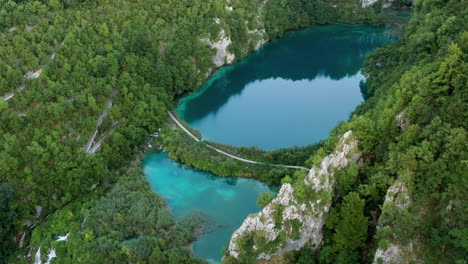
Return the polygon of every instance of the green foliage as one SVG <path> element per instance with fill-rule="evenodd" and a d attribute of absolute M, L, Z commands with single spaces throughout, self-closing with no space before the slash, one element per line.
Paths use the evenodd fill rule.
<path fill-rule="evenodd" d="M 337 249 L 348 249 L 353 250 L 363 246 L 367 236 L 367 218 L 363 215 L 365 200 L 360 198 L 358 193 L 351 192 L 346 196 L 340 209 L 338 224 L 336 224 L 335 232 L 333 239 Z M 346 256 L 349 254 L 345 252 Z"/>
<path fill-rule="evenodd" d="M 305 161 L 319 149 L 323 142 L 321 142 L 303 147 L 295 147 L 271 150 L 262 150 L 257 147 L 237 147 L 225 144 L 209 141 L 205 141 L 209 144 L 227 152 L 234 155 L 253 160 L 266 163 L 275 164 L 297 165 L 300 166 L 304 165 Z"/>
<path fill-rule="evenodd" d="M 290 228 L 291 232 L 291 236 L 290 237 L 295 240 L 297 240 L 299 239 L 301 235 L 300 231 L 303 225 L 298 219 L 289 219 L 284 222 L 286 227 Z"/>
<path fill-rule="evenodd" d="M 307 248 L 303 248 L 296 254 L 294 262 L 296 264 L 314 264 L 318 263 L 317 258 L 313 251 Z"/>
<path fill-rule="evenodd" d="M 338 1 L 332 4 L 328 1 L 323 0 L 309 1 L 281 0 L 271 0 L 266 4 L 265 21 L 265 28 L 270 38 L 274 39 L 281 36 L 287 31 L 319 24 L 336 23 L 336 22 L 353 24 L 371 22 L 374 18 L 374 10 L 369 8 L 365 9 L 361 8 L 361 3 L 358 1 Z"/>
<path fill-rule="evenodd" d="M 236 160 L 221 154 L 214 150 L 208 147 L 203 142 L 196 142 L 182 131 L 178 129 L 173 130 L 163 130 L 158 144 L 162 144 L 170 154 L 169 157 L 185 164 L 185 165 L 194 167 L 201 170 L 209 171 L 220 176 L 243 177 L 257 179 L 271 185 L 279 185 L 281 181 L 287 174 L 291 173 L 292 169 L 278 167 L 262 164 L 251 164 Z"/>
<path fill-rule="evenodd" d="M 275 196 L 275 194 L 268 192 L 263 192 L 261 193 L 260 193 L 258 198 L 257 199 L 256 203 L 258 207 L 262 208 L 266 206 Z"/>
<path fill-rule="evenodd" d="M 324 239 L 326 242 L 326 246 L 321 250 L 319 258 L 319 263 L 357 263 L 362 261 L 358 251 L 364 247 L 367 239 L 368 229 L 368 219 L 364 214 L 365 200 L 360 198 L 359 193 L 351 192 L 345 196 L 341 204 L 338 207 L 339 211 L 334 207 L 332 207 L 326 220 L 324 234 Z"/>
<path fill-rule="evenodd" d="M 44 253 L 47 248 L 54 247 L 60 257 L 54 261 L 62 263 L 125 263 L 129 262 L 146 263 L 204 263 L 194 257 L 185 246 L 196 238 L 199 229 L 207 220 L 201 215 L 190 215 L 175 222 L 172 216 L 167 210 L 164 200 L 153 192 L 146 180 L 141 169 L 130 168 L 119 180 L 105 196 L 98 199 L 94 197 L 74 202 L 64 208 L 36 227 L 32 234 L 31 245 L 33 249 L 41 248 Z M 57 242 L 52 239 L 57 235 L 64 235 L 69 232 L 68 242 Z"/>
<path fill-rule="evenodd" d="M 283 224 L 283 215 L 284 207 L 280 205 L 276 205 L 272 214 L 273 216 L 273 220 L 275 224 L 275 226 L 273 226 L 277 229 L 280 229 Z"/>
<path fill-rule="evenodd" d="M 14 227 L 13 222 L 16 216 L 16 212 L 11 206 L 14 198 L 11 186 L 7 183 L 0 182 L 0 187 L 0 241 L 0 259 L 4 259 L 13 251 L 14 247 L 12 232 Z"/>
<path fill-rule="evenodd" d="M 335 189 L 337 194 L 343 196 L 347 194 L 348 192 L 352 191 L 355 184 L 357 180 L 358 173 L 358 169 L 356 165 L 352 165 L 350 166 L 344 170 L 338 170 L 335 175 L 337 184 L 336 185 Z"/>
<path fill-rule="evenodd" d="M 173 108 L 176 98 L 199 87 L 212 67 L 213 50 L 200 38 L 216 39 L 222 27 L 234 42 L 229 48 L 239 58 L 251 51 L 255 41 L 247 33 L 265 26 L 267 39 L 277 38 L 289 30 L 332 22 L 359 23 L 373 21 L 375 14 L 384 18 L 378 7 L 362 9 L 359 1 L 314 1 L 272 0 L 267 2 L 246 0 L 232 1 L 233 11 L 227 11 L 224 1 L 130 1 L 126 0 L 102 1 L 51 0 L 47 1 L 2 1 L 0 5 L 0 97 L 14 91 L 15 97 L 7 102 L 0 101 L 0 207 L 1 240 L 0 259 L 11 254 L 11 239 L 25 229 L 26 222 L 40 222 L 31 236 L 30 244 L 37 249 L 42 242 L 44 250 L 54 246 L 64 263 L 190 263 L 194 261 L 185 246 L 200 230 L 201 215 L 176 223 L 164 207 L 164 202 L 152 193 L 139 170 L 130 170 L 123 178 L 119 170 L 127 165 L 149 134 L 166 125 L 166 111 Z M 390 209 L 382 215 L 382 220 L 394 233 L 377 236 L 392 242 L 408 242 L 413 234 L 418 233 L 417 254 L 427 263 L 463 263 L 467 248 L 466 217 L 467 103 L 467 59 L 468 44 L 466 0 L 414 0 L 413 15 L 403 39 L 375 51 L 366 61 L 362 72 L 368 77 L 362 88 L 369 97 L 353 114 L 350 121 L 339 125 L 325 143 L 307 148 L 264 152 L 254 149 L 238 149 L 239 153 L 281 163 L 316 165 L 334 148 L 340 135 L 349 129 L 357 136 L 362 157 L 360 169 L 351 168 L 337 174 L 337 194 L 333 203 L 335 214 L 324 234 L 325 245 L 318 258 L 321 263 L 370 261 L 372 246 L 362 247 L 365 240 L 364 217 L 377 214 L 387 189 L 395 178 L 401 178 L 409 190 L 411 205 L 407 210 Z M 195 144 L 176 132 L 169 132 L 163 141 L 173 157 L 189 165 L 223 175 L 256 178 L 277 186 L 291 172 L 286 169 L 248 165 L 221 156 L 200 144 Z M 110 131 L 99 152 L 90 155 L 82 149 L 96 129 L 96 123 L 115 90 L 112 105 L 97 132 L 98 138 Z M 316 200 L 318 194 L 303 187 L 303 175 L 296 174 L 283 182 L 293 182 L 298 199 L 304 201 Z M 256 258 L 251 240 L 245 239 L 240 263 L 252 263 Z M 67 243 L 51 241 L 54 235 L 73 232 Z M 24 79 L 24 74 L 40 70 L 40 78 Z M 284 243 L 287 234 L 282 233 L 274 243 Z M 396 121 L 395 117 L 401 113 L 407 126 Z M 36 205 L 45 208 L 36 220 Z M 222 23 L 212 23 L 218 17 Z M 81 227 L 85 215 L 88 220 Z M 397 0 L 394 5 L 405 4 Z"/>
<path fill-rule="evenodd" d="M 412 253 L 426 263 L 449 263 L 463 260 L 466 247 L 455 234 L 462 234 L 466 228 L 462 223 L 466 222 L 465 207 L 460 204 L 467 199 L 462 190 L 467 188 L 465 161 L 468 147 L 466 140 L 466 93 L 467 75 L 466 52 L 468 48 L 466 38 L 466 1 L 451 1 L 421 0 L 413 3 L 413 16 L 402 40 L 378 49 L 366 59 L 363 71 L 367 76 L 366 88 L 370 98 L 356 110 L 350 121 L 341 128 L 351 129 L 359 139 L 359 147 L 363 152 L 363 164 L 354 187 L 346 189 L 347 177 L 337 180 L 337 191 L 343 195 L 348 191 L 358 191 L 366 199 L 365 214 L 374 217 L 379 211 L 388 187 L 397 177 L 408 188 L 409 208 L 403 209 L 390 204 L 383 207 L 384 211 L 378 221 L 391 229 L 392 233 L 384 232 L 387 228 L 381 227 L 377 235 L 377 244 L 383 247 L 390 242 L 405 246 L 411 241 L 418 244 L 417 250 Z M 371 257 L 372 253 L 363 248 L 362 255 Z M 341 200 L 335 200 L 334 207 L 341 208 Z"/>

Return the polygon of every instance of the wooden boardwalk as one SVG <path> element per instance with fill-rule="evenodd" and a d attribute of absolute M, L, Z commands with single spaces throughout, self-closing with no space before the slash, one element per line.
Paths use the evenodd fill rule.
<path fill-rule="evenodd" d="M 309 171 L 309 169 L 305 167 L 300 166 L 288 165 L 276 164 L 272 164 L 261 162 L 245 159 L 228 153 L 215 147 L 210 145 L 193 135 L 188 129 L 184 127 L 174 115 L 169 111 L 168 112 L 168 113 L 171 118 L 179 128 L 181 128 L 183 131 L 197 142 L 201 142 L 210 148 L 225 156 L 244 162 L 254 164 L 264 165 L 268 165 L 278 167 L 282 167 L 294 169 L 300 169 Z"/>

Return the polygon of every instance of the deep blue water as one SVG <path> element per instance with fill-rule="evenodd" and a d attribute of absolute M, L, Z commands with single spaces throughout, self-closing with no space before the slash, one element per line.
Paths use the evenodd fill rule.
<path fill-rule="evenodd" d="M 389 43 L 398 39 L 398 35 L 394 29 L 385 29 L 362 25 L 331 25 L 290 33 L 282 38 L 267 44 L 264 48 L 233 65 L 225 67 L 213 75 L 209 81 L 198 91 L 180 100 L 176 111 L 182 119 L 201 132 L 205 139 L 238 146 L 257 146 L 264 149 L 309 145 L 327 137 L 331 130 L 341 121 L 346 121 L 351 113 L 363 100 L 360 89 L 360 82 L 366 79 L 360 72 L 365 57 L 376 48 L 385 43 Z"/>
<path fill-rule="evenodd" d="M 201 131 L 205 139 L 236 145 L 257 146 L 266 149 L 307 145 L 326 138 L 331 130 L 338 122 L 346 120 L 355 107 L 363 101 L 359 84 L 365 78 L 360 72 L 365 56 L 381 45 L 398 39 L 399 35 L 392 29 L 383 29 L 366 26 L 332 25 L 291 33 L 280 39 L 268 44 L 263 48 L 234 65 L 224 67 L 212 76 L 208 82 L 198 91 L 182 99 L 176 110 L 182 119 L 195 128 Z M 234 230 L 238 228 L 248 214 L 258 212 L 260 208 L 256 207 L 256 200 L 260 192 L 271 191 L 266 185 L 254 180 L 244 179 L 223 178 L 183 166 L 169 159 L 166 153 L 150 153 L 145 156 L 143 162 L 145 173 L 152 187 L 155 191 L 168 199 L 168 205 L 177 219 L 194 212 L 202 212 L 208 216 L 213 227 L 213 231 L 203 235 L 194 243 L 194 253 L 208 261 L 217 262 L 221 260 L 221 248 L 227 245 Z"/>

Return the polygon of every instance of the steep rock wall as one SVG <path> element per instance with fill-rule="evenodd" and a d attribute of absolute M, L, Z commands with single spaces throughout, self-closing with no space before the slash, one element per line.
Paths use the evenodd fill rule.
<path fill-rule="evenodd" d="M 387 264 L 410 263 L 421 263 L 413 252 L 416 241 L 414 240 L 410 241 L 407 245 L 402 245 L 392 236 L 387 243 L 380 243 L 386 246 L 378 248 L 374 256 L 373 264 Z M 411 204 L 411 202 L 407 187 L 403 182 L 398 180 L 388 188 L 383 207 L 384 209 L 379 219 L 379 223 L 377 229 L 388 227 L 385 222 L 386 215 L 392 210 L 406 210 Z"/>
<path fill-rule="evenodd" d="M 216 39 L 203 38 L 201 40 L 207 43 L 215 52 L 213 56 L 213 63 L 216 69 L 217 68 L 233 63 L 236 58 L 235 54 L 230 51 L 230 47 L 236 40 L 231 38 L 228 27 L 219 18 L 215 18 L 214 23 L 221 25 L 221 30 Z M 251 47 L 249 51 L 256 51 L 269 41 L 270 39 L 265 29 L 265 14 L 266 6 L 270 0 L 259 1 L 257 8 L 247 11 L 256 14 L 256 25 L 249 29 L 249 21 L 242 21 L 246 24 L 248 39 L 249 37 L 248 44 Z M 226 1 L 225 9 L 228 14 L 236 10 L 236 3 L 229 0 Z M 378 0 L 361 0 L 361 4 L 362 8 L 366 8 L 378 2 Z M 385 8 L 390 6 L 393 0 L 384 0 L 383 5 Z M 240 54 L 243 56 L 247 54 Z M 211 70 L 207 73 L 210 74 Z M 336 5 L 334 5 L 335 9 Z"/>
<path fill-rule="evenodd" d="M 235 57 L 235 55 L 231 53 L 228 49 L 229 45 L 231 45 L 232 41 L 230 37 L 226 35 L 226 33 L 224 29 L 223 28 L 219 34 L 219 40 L 216 41 L 204 40 L 208 42 L 212 49 L 216 50 L 216 54 L 213 57 L 213 63 L 216 67 L 220 67 L 226 64 L 230 64 L 234 61 Z"/>
<path fill-rule="evenodd" d="M 217 39 L 212 40 L 205 38 L 201 40 L 207 43 L 215 52 L 213 56 L 213 63 L 216 69 L 222 66 L 231 64 L 235 59 L 235 54 L 230 51 L 229 48 L 233 41 L 227 32 L 226 28 L 222 28 L 219 34 Z M 249 39 L 249 44 L 251 44 L 253 48 L 253 52 L 257 50 L 269 41 L 268 37 L 265 31 L 263 14 L 262 10 L 266 2 L 263 2 L 258 9 L 257 22 L 257 28 L 252 30 L 248 30 L 247 32 Z M 226 6 L 227 12 L 231 12 L 235 9 L 231 6 Z M 214 22 L 221 25 L 222 21 L 217 17 Z M 247 26 L 248 22 L 243 21 Z"/>
<path fill-rule="evenodd" d="M 229 246 L 229 255 L 237 258 L 243 253 L 244 241 L 254 239 L 253 250 L 258 254 L 256 259 L 268 259 L 272 256 L 299 249 L 306 245 L 315 249 L 322 243 L 322 227 L 325 221 L 325 217 L 331 205 L 331 197 L 335 181 L 334 176 L 336 170 L 344 169 L 352 163 L 357 161 L 360 156 L 357 150 L 357 141 L 349 130 L 341 138 L 334 152 L 324 158 L 318 166 L 313 167 L 305 178 L 297 185 L 296 189 L 289 183 L 283 184 L 276 198 L 271 201 L 261 212 L 248 216 L 239 229 L 233 233 Z"/>

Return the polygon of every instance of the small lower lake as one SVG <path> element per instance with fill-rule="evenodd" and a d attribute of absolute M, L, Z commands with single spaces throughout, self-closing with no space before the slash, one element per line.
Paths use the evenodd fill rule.
<path fill-rule="evenodd" d="M 261 192 L 271 192 L 268 186 L 258 181 L 248 179 L 226 178 L 219 177 L 212 174 L 187 167 L 169 159 L 167 153 L 159 152 L 146 154 L 143 160 L 144 172 L 154 191 L 168 199 L 168 205 L 177 220 L 187 214 L 200 212 L 207 216 L 212 228 L 208 233 L 204 234 L 194 243 L 193 248 L 196 255 L 213 263 L 218 263 L 222 257 L 221 250 L 223 246 L 227 246 L 232 234 L 242 223 L 247 216 L 260 210 L 256 203 L 256 199 Z"/>
<path fill-rule="evenodd" d="M 240 146 L 257 146 L 264 149 L 273 149 L 283 147 L 304 146 L 326 138 L 332 129 L 341 121 L 347 121 L 351 112 L 364 100 L 359 85 L 366 79 L 361 73 L 362 65 L 366 56 L 379 46 L 397 40 L 401 34 L 395 29 L 385 29 L 362 25 L 330 25 L 291 33 L 266 45 L 261 49 L 236 64 L 224 67 L 212 76 L 200 90 L 181 99 L 176 111 L 182 119 L 201 132 L 204 139 Z M 193 249 L 197 256 L 217 264 L 222 258 L 221 249 L 228 244 L 230 237 L 248 215 L 259 211 L 255 201 L 261 192 L 272 191 L 264 184 L 255 180 L 218 177 L 212 174 L 189 168 L 169 159 L 166 153 L 156 152 L 145 155 L 143 161 L 144 171 L 154 191 L 168 199 L 168 205 L 177 220 L 190 213 L 200 212 L 207 216 L 213 228 L 194 242 Z"/>

